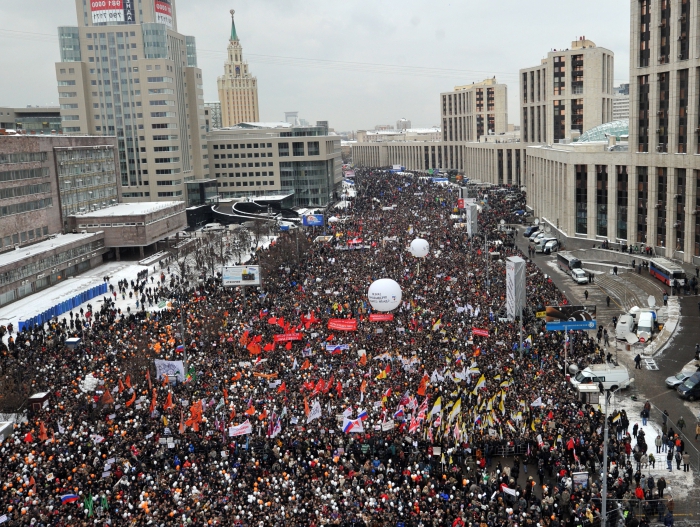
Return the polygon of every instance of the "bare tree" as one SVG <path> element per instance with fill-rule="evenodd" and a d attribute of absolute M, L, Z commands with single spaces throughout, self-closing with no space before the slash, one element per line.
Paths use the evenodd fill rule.
<path fill-rule="evenodd" d="M 246 228 L 240 228 L 233 233 L 230 239 L 230 247 L 232 255 L 235 257 L 236 261 L 241 261 L 243 255 L 248 254 L 251 247 L 251 234 Z"/>
<path fill-rule="evenodd" d="M 268 236 L 270 232 L 270 224 L 267 220 L 255 219 L 252 225 L 251 234 L 252 238 L 255 243 L 254 249 L 257 250 L 262 238 Z"/>

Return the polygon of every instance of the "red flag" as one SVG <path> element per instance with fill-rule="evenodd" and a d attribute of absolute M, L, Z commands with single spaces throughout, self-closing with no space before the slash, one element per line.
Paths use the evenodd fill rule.
<path fill-rule="evenodd" d="M 429 377 L 426 373 L 421 380 L 417 393 L 418 395 L 425 396 L 425 394 L 427 383 L 429 379 Z"/>
<path fill-rule="evenodd" d="M 263 350 L 267 352 L 274 351 L 275 346 L 274 343 L 267 343 L 263 348 Z"/>
<path fill-rule="evenodd" d="M 124 385 L 121 379 L 119 379 L 118 382 L 118 391 L 120 394 L 125 390 Z"/>
<path fill-rule="evenodd" d="M 326 341 L 330 341 L 334 339 L 334 334 L 331 334 L 326 340 Z"/>
<path fill-rule="evenodd" d="M 131 383 L 130 375 L 128 373 L 125 379 L 125 383 L 126 387 L 131 388 L 132 388 Z"/>
<path fill-rule="evenodd" d="M 361 356 L 359 363 L 360 366 L 366 366 L 367 362 L 367 357 L 366 353 Z"/>
<path fill-rule="evenodd" d="M 266 408 L 260 415 L 259 413 L 258 419 L 259 421 L 263 421 L 266 418 L 268 414 Z"/>
<path fill-rule="evenodd" d="M 149 410 L 150 415 L 151 414 L 155 411 L 157 403 L 157 392 L 154 388 L 154 390 L 152 390 L 152 398 Z"/>
<path fill-rule="evenodd" d="M 286 384 L 287 383 L 283 382 L 282 383 L 277 389 L 277 393 L 282 393 L 280 392 L 286 391 Z"/>
<path fill-rule="evenodd" d="M 149 389 L 150 390 L 152 390 L 152 386 L 150 374 L 150 370 L 147 370 L 146 373 L 146 378 L 148 383 Z"/>
<path fill-rule="evenodd" d="M 168 384 L 169 380 L 169 378 L 167 374 L 163 374 L 163 379 L 162 386 L 166 386 Z"/>
<path fill-rule="evenodd" d="M 310 363 L 308 359 L 306 359 L 300 369 L 303 370 L 310 368 Z"/>
<path fill-rule="evenodd" d="M 39 423 L 41 424 L 40 425 L 39 440 L 44 441 L 48 440 L 48 437 L 45 425 L 43 421 Z"/>
<path fill-rule="evenodd" d="M 24 442 L 29 443 L 33 443 L 34 441 L 33 437 L 30 431 L 25 435 L 24 440 Z"/>
<path fill-rule="evenodd" d="M 339 397 L 341 397 L 342 391 L 342 385 L 340 381 L 338 381 L 336 385 L 336 390 L 338 398 Z"/>
<path fill-rule="evenodd" d="M 261 353 L 261 348 L 259 344 L 255 343 L 252 343 L 247 346 L 248 351 L 253 355 L 257 355 Z"/>
<path fill-rule="evenodd" d="M 109 404 L 113 404 L 114 400 L 111 394 L 107 385 L 106 384 L 104 388 L 105 390 L 100 400 L 100 402 L 104 405 Z"/>
<path fill-rule="evenodd" d="M 244 413 L 247 415 L 251 416 L 255 414 L 256 410 L 255 410 L 254 406 L 251 405 Z"/>
<path fill-rule="evenodd" d="M 128 407 L 132 405 L 135 402 L 136 398 L 136 392 L 134 391 L 130 400 L 125 403 L 125 406 Z"/>
<path fill-rule="evenodd" d="M 164 410 L 167 410 L 173 407 L 174 405 L 172 399 L 172 394 L 173 393 L 169 392 L 165 403 L 163 407 Z"/>
<path fill-rule="evenodd" d="M 277 319 L 277 325 L 282 328 L 286 327 L 285 326 L 285 322 L 283 317 L 281 317 Z"/>
<path fill-rule="evenodd" d="M 181 409 L 181 416 L 179 426 L 179 433 L 182 434 L 185 432 L 184 414 L 184 410 Z"/>
<path fill-rule="evenodd" d="M 308 405 L 308 400 L 305 396 L 304 401 L 304 407 L 305 415 L 308 416 L 310 412 L 309 403 Z"/>
<path fill-rule="evenodd" d="M 292 344 L 291 342 L 287 342 L 285 345 L 285 349 L 289 351 L 290 350 L 292 349 Z"/>
<path fill-rule="evenodd" d="M 227 406 L 228 403 L 228 391 L 225 387 L 223 390 L 223 395 L 224 401 Z"/>

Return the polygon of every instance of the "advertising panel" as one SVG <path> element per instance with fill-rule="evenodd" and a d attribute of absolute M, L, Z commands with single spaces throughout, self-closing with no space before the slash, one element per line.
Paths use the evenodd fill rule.
<path fill-rule="evenodd" d="M 596 306 L 583 306 L 565 305 L 563 306 L 546 306 L 546 314 L 545 318 L 548 331 L 565 330 L 586 330 L 597 329 L 596 312 Z"/>
<path fill-rule="evenodd" d="M 315 227 L 324 225 L 324 216 L 321 214 L 311 214 L 303 216 L 302 221 L 303 226 L 311 226 Z"/>
<path fill-rule="evenodd" d="M 171 0 L 155 0 L 155 17 L 157 23 L 161 23 L 171 28 L 173 27 L 173 21 Z"/>
<path fill-rule="evenodd" d="M 133 0 L 90 0 L 92 19 L 93 24 L 126 22 L 130 18 L 132 24 L 134 20 L 134 11 Z"/>
<path fill-rule="evenodd" d="M 465 207 L 465 203 L 463 198 L 459 198 L 457 201 L 458 210 L 459 209 L 464 209 Z"/>
<path fill-rule="evenodd" d="M 521 309 L 525 307 L 525 276 L 526 270 L 525 261 L 519 257 L 508 257 L 506 261 L 506 286 L 507 284 L 506 298 L 507 316 L 509 320 L 513 320 L 520 315 Z"/>
<path fill-rule="evenodd" d="M 224 286 L 261 286 L 260 267 L 256 265 L 252 265 L 250 266 L 224 266 L 222 272 L 222 281 Z"/>

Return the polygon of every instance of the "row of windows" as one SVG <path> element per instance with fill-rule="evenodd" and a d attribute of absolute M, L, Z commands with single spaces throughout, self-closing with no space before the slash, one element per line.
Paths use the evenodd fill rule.
<path fill-rule="evenodd" d="M 252 163 L 228 163 L 228 167 L 226 163 L 222 164 L 215 163 L 213 168 L 239 168 L 241 167 L 245 168 L 246 166 L 251 167 L 258 167 L 262 166 L 263 167 L 267 166 L 271 167 L 275 164 L 272 162 L 258 162 Z"/>
<path fill-rule="evenodd" d="M 49 173 L 48 168 L 32 168 L 34 169 L 15 170 L 0 172 L 0 182 L 4 182 L 18 180 L 48 177 Z"/>
<path fill-rule="evenodd" d="M 158 197 L 173 197 L 182 196 L 183 192 L 180 190 L 181 191 L 169 192 L 158 192 Z"/>
<path fill-rule="evenodd" d="M 264 172 L 236 172 L 235 177 L 274 177 L 274 172 L 270 171 L 271 172 L 262 171 Z M 234 177 L 234 174 L 235 173 L 215 173 L 215 177 L 219 178 L 220 177 Z"/>
<path fill-rule="evenodd" d="M 22 152 L 20 153 L 12 153 L 8 154 L 0 153 L 0 164 L 22 163 L 29 162 L 45 162 L 47 159 L 47 152 Z"/>
<path fill-rule="evenodd" d="M 47 257 L 36 262 L 28 264 L 20 268 L 0 274 L 0 284 L 12 283 L 41 272 L 50 269 L 67 261 L 80 256 L 102 248 L 104 244 L 102 240 L 94 242 L 78 247 L 73 248 L 55 255 Z"/>
<path fill-rule="evenodd" d="M 0 248 L 6 248 L 35 240 L 48 235 L 48 226 L 44 226 L 38 228 L 23 232 L 5 236 L 0 239 Z"/>
<path fill-rule="evenodd" d="M 235 187 L 262 186 L 274 186 L 274 181 L 260 180 L 262 181 L 252 181 L 248 182 L 248 181 L 239 182 L 239 181 L 235 182 Z M 234 186 L 234 182 L 228 183 L 230 182 L 220 182 L 218 187 L 223 187 Z"/>
<path fill-rule="evenodd" d="M 44 184 L 27 185 L 0 189 L 0 199 L 9 199 L 24 196 L 51 192 L 51 183 L 42 183 Z"/>
<path fill-rule="evenodd" d="M 52 207 L 52 197 L 44 199 L 4 206 L 0 206 L 0 217 L 23 213 L 46 208 Z"/>
<path fill-rule="evenodd" d="M 162 181 L 157 181 L 157 186 L 177 186 L 181 184 L 183 180 L 166 180 Z"/>
<path fill-rule="evenodd" d="M 235 159 L 242 158 L 246 158 L 271 157 L 273 156 L 272 152 L 268 152 L 257 153 L 253 153 L 243 154 L 213 154 L 214 159 L 220 159 L 218 158 L 224 159 L 228 158 L 229 159 L 233 158 Z"/>
<path fill-rule="evenodd" d="M 272 143 L 250 143 L 246 144 L 229 144 L 213 145 L 213 149 L 215 150 L 222 149 L 220 150 L 229 149 L 245 149 L 247 145 L 247 149 L 256 148 L 272 148 Z"/>

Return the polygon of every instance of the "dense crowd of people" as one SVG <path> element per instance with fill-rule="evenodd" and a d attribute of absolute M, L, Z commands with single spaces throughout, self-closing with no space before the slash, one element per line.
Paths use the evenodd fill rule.
<path fill-rule="evenodd" d="M 597 405 L 582 403 L 564 375 L 565 360 L 583 365 L 606 360 L 595 339 L 583 334 L 548 333 L 535 314 L 546 306 L 567 303 L 562 293 L 512 244 L 512 233 L 499 227 L 499 221 L 516 222 L 513 211 L 523 208 L 524 196 L 516 189 L 479 190 L 479 200 L 486 199 L 479 217 L 479 232 L 470 237 L 457 206 L 457 187 L 438 184 L 421 174 L 393 174 L 377 169 L 356 169 L 356 198 L 323 239 L 311 242 L 303 253 L 283 255 L 287 262 L 265 276 L 260 288 L 226 288 L 216 276 L 189 282 L 168 271 L 118 282 L 99 306 L 12 335 L 2 357 L 3 370 L 19 364 L 33 380 L 33 392 L 48 392 L 48 399 L 0 445 L 0 512 L 10 526 L 159 525 L 323 526 L 334 525 L 573 527 L 600 524 L 601 498 L 599 476 L 604 418 Z M 667 512 L 658 486 L 649 487 L 632 467 L 637 450 L 647 456 L 645 439 L 623 428 L 612 434 L 609 512 L 635 526 L 648 518 L 635 513 L 641 500 Z M 519 347 L 520 323 L 506 317 L 506 257 L 519 255 L 527 261 L 527 288 L 523 348 Z M 399 283 L 403 297 L 391 320 L 377 321 L 366 294 L 371 282 L 388 277 Z M 431 254 L 419 261 L 406 250 L 416 236 L 429 241 Z M 183 361 L 179 376 L 159 375 L 154 361 Z M 139 308 L 125 312 L 115 306 L 117 295 L 139 299 Z M 281 243 L 257 251 L 250 265 L 272 257 Z M 72 335 L 83 338 L 76 350 L 64 345 Z M 162 299 L 170 303 L 159 312 L 146 309 Z M 613 431 L 618 416 L 610 416 Z"/>

